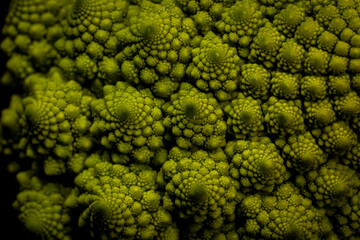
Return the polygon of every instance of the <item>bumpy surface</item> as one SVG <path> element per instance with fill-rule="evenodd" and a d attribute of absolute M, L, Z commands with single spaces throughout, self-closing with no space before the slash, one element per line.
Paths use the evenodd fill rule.
<path fill-rule="evenodd" d="M 332 227 L 328 218 L 326 217 L 324 209 L 317 209 L 312 205 L 310 200 L 305 198 L 299 194 L 298 189 L 290 184 L 283 184 L 275 191 L 273 196 L 264 196 L 257 194 L 246 197 L 241 204 L 240 209 L 242 215 L 247 219 L 243 230 L 251 236 L 255 238 L 276 239 L 320 239 L 328 234 Z"/>
<path fill-rule="evenodd" d="M 164 239 L 178 239 L 178 234 L 177 229 L 172 226 L 172 221 L 171 214 L 166 210 L 167 206 L 162 202 L 162 194 L 157 192 L 156 181 L 156 176 L 157 172 L 144 165 L 130 165 L 129 167 L 118 164 L 114 164 L 107 162 L 100 162 L 79 174 L 75 179 L 75 183 L 78 188 L 68 197 L 66 207 L 77 207 L 83 210 L 79 218 L 79 227 L 83 227 L 86 225 L 91 225 L 91 236 L 96 237 L 104 235 L 109 238 L 127 238 L 152 239 L 156 237 Z"/>
<path fill-rule="evenodd" d="M 108 85 L 104 87 L 104 98 L 93 101 L 91 104 L 94 116 L 94 122 L 90 130 L 95 136 L 101 137 L 101 145 L 110 149 L 118 150 L 120 154 L 129 155 L 138 161 L 144 163 L 149 163 L 154 151 L 163 146 L 163 135 L 165 130 L 162 121 L 162 113 L 160 109 L 161 101 L 155 100 L 150 91 L 145 89 L 140 91 L 123 82 L 117 82 L 116 86 Z"/>
<path fill-rule="evenodd" d="M 7 57 L 5 71 L 0 79 L 1 87 L 13 94 L 6 109 L 2 110 L 0 120 L 0 157 L 19 184 L 13 206 L 31 239 L 69 240 L 74 239 L 190 239 L 198 240 L 313 239 L 360 239 L 360 0 L 280 0 L 12 0 L 2 29 L 3 37 L 0 47 Z"/>
<path fill-rule="evenodd" d="M 13 207 L 19 211 L 19 219 L 24 225 L 27 230 L 46 239 L 64 239 L 68 240 L 71 239 L 70 234 L 72 230 L 71 225 L 71 219 L 69 209 L 65 207 L 64 202 L 71 192 L 71 188 L 65 188 L 60 184 L 49 182 L 45 182 L 38 178 L 33 171 L 29 170 L 30 171 L 23 171 L 16 175 L 20 186 L 20 191 L 15 202 L 13 203 Z"/>
<path fill-rule="evenodd" d="M 223 119 L 223 112 L 216 99 L 211 96 L 199 91 L 198 89 L 187 83 L 183 83 L 180 87 L 178 93 L 172 95 L 169 104 L 164 105 L 166 116 L 164 123 L 167 128 L 171 129 L 172 135 L 175 136 L 177 145 L 183 148 L 190 148 L 192 145 L 197 146 L 201 146 L 208 149 L 215 149 L 226 145 L 225 139 L 227 126 Z"/>
<path fill-rule="evenodd" d="M 288 179 L 289 173 L 285 167 L 284 160 L 280 155 L 274 144 L 267 138 L 259 138 L 261 139 L 245 140 L 240 140 L 228 143 L 226 147 L 225 151 L 228 156 L 231 163 L 231 175 L 236 179 L 238 179 L 242 187 L 243 191 L 250 191 L 253 189 L 269 192 L 273 191 L 274 187 L 282 183 Z"/>
<path fill-rule="evenodd" d="M 230 175 L 230 168 L 225 155 L 221 150 L 217 152 L 208 153 L 202 150 L 192 153 L 190 157 L 178 159 L 172 155 L 177 154 L 178 149 L 174 149 L 170 152 L 168 161 L 162 166 L 163 180 L 166 184 L 165 188 L 167 196 L 174 202 L 175 209 L 179 212 L 180 218 L 184 218 L 194 222 L 192 228 L 202 229 L 204 224 L 208 228 L 216 229 L 220 228 L 226 219 L 234 217 L 236 204 L 238 199 L 238 184 Z"/>

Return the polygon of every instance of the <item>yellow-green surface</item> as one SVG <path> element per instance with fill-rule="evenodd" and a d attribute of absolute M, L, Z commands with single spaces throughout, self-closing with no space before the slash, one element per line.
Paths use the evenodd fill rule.
<path fill-rule="evenodd" d="M 280 0 L 152 0 L 12 0 L 3 20 L 1 48 L 6 60 L 2 67 L 1 88 L 4 94 L 0 123 L 0 151 L 5 185 L 9 183 L 3 195 L 13 198 L 11 215 L 17 214 L 18 222 L 11 218 L 6 226 L 24 229 L 28 239 L 212 239 L 216 240 L 285 239 L 360 239 L 360 51 L 360 0 Z"/>

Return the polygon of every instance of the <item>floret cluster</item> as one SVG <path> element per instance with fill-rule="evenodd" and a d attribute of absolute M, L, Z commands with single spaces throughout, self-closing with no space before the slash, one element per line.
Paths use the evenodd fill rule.
<path fill-rule="evenodd" d="M 19 191 L 13 204 L 24 227 L 36 239 L 62 240 L 81 239 L 137 239 L 152 240 L 201 239 L 206 240 L 307 239 L 360 239 L 360 0 L 127 0 L 12 0 L 2 31 L 3 37 L 0 46 L 7 56 L 6 71 L 1 78 L 1 85 L 15 89 L 8 108 L 2 110 L 0 121 L 0 153 L 6 159 L 9 170 L 18 181 Z"/>

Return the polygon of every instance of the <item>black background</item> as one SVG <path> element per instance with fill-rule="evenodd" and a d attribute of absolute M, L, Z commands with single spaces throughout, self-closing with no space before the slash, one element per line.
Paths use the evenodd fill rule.
<path fill-rule="evenodd" d="M 1 234 L 2 238 L 18 240 L 17 239 L 27 240 L 28 239 L 35 239 L 27 232 L 26 232 L 23 226 L 20 222 L 17 217 L 17 213 L 12 207 L 12 203 L 15 199 L 18 191 L 18 187 L 17 183 L 15 179 L 15 175 L 7 172 L 6 168 L 7 164 L 6 165 L 7 160 L 5 156 L 0 155 L 0 164 L 1 188 L 0 192 L 1 206 L 1 210 L 0 214 L 1 218 Z M 0 86 L 0 111 L 8 106 L 11 95 L 14 91 L 14 89 L 10 89 L 1 85 Z M 9 4 L 11 0 L 2 0 L 0 4 L 0 28 L 2 29 L 8 9 Z M 0 76 L 4 73 L 7 57 L 2 51 L 0 54 Z M 4 37 L 1 33 L 0 38 L 1 42 Z"/>

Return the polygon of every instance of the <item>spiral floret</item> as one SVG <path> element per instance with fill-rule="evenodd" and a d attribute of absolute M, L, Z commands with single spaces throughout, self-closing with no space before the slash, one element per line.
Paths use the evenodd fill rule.
<path fill-rule="evenodd" d="M 90 135 L 90 103 L 94 98 L 90 95 L 86 94 L 82 89 L 80 85 L 74 81 L 66 81 L 62 77 L 60 72 L 53 68 L 47 75 L 37 74 L 30 75 L 25 81 L 24 85 L 28 92 L 27 97 L 20 99 L 8 109 L 9 115 L 5 118 L 2 127 L 4 131 L 12 134 L 12 139 L 11 143 L 5 143 L 5 148 L 9 144 L 13 144 L 20 158 L 36 158 L 41 159 L 46 175 L 59 175 L 66 172 L 66 166 L 69 159 L 75 153 L 91 150 L 93 143 Z"/>
<path fill-rule="evenodd" d="M 305 118 L 309 124 L 307 124 L 313 128 L 319 128 L 324 127 L 330 124 L 336 120 L 336 115 L 333 107 L 329 100 L 330 99 L 324 98 L 326 99 L 315 101 L 308 101 L 304 102 L 305 112 Z"/>
<path fill-rule="evenodd" d="M 306 127 L 304 123 L 303 115 L 300 103 L 297 101 L 278 99 L 272 96 L 267 102 L 262 105 L 263 110 L 265 115 L 264 119 L 267 126 L 268 133 L 283 136 L 287 134 L 291 134 L 300 133 L 304 131 Z"/>
<path fill-rule="evenodd" d="M 326 77 L 322 76 L 310 75 L 308 76 L 304 76 L 300 81 L 300 91 L 301 95 L 306 99 L 304 100 L 311 100 L 324 99 L 327 95 L 327 81 Z"/>
<path fill-rule="evenodd" d="M 220 37 L 218 37 L 214 32 L 208 32 L 201 42 L 199 47 L 192 50 L 192 54 L 193 58 L 186 71 L 189 76 L 194 79 L 196 86 L 201 90 L 214 92 L 219 100 L 227 100 L 230 98 L 230 94 L 236 89 L 236 81 L 240 67 L 240 59 L 236 53 L 236 49 L 231 47 L 227 44 L 224 44 Z"/>
<path fill-rule="evenodd" d="M 177 84 L 175 89 L 163 84 L 165 80 L 177 83 L 180 80 L 185 76 L 187 64 L 191 59 L 191 49 L 189 46 L 192 35 L 198 34 L 194 23 L 190 18 L 185 18 L 180 8 L 170 1 L 165 1 L 160 4 L 153 3 L 149 1 L 142 1 L 139 8 L 129 16 L 129 22 L 127 26 L 116 33 L 116 37 L 122 49 L 115 56 L 118 65 L 120 65 L 121 73 L 125 80 L 134 84 L 145 84 L 157 88 L 161 86 L 167 88 L 160 91 L 158 95 L 168 97 L 177 90 L 179 84 Z"/>
<path fill-rule="evenodd" d="M 296 180 L 302 187 L 302 191 L 307 190 L 315 200 L 316 205 L 321 208 L 328 207 L 337 207 L 339 208 L 347 203 L 349 197 L 353 197 L 356 193 L 359 186 L 359 180 L 354 170 L 333 160 L 331 160 L 326 164 L 322 166 L 317 170 L 310 171 L 305 175 L 298 175 Z M 307 183 L 304 187 L 303 183 Z"/>
<path fill-rule="evenodd" d="M 270 74 L 267 69 L 260 65 L 248 63 L 249 64 L 244 64 L 241 68 L 241 74 L 238 85 L 243 94 L 247 96 L 250 96 L 256 99 L 266 100 L 268 97 L 268 92 L 270 89 Z"/>
<path fill-rule="evenodd" d="M 337 121 L 327 126 L 322 129 L 321 132 L 315 131 L 314 132 L 316 136 L 319 145 L 328 153 L 338 155 L 343 155 L 353 147 L 357 142 L 357 137 L 356 133 L 352 130 L 346 122 L 342 121 Z"/>
<path fill-rule="evenodd" d="M 305 17 L 305 9 L 297 6 L 293 4 L 288 4 L 286 7 L 281 10 L 278 14 L 274 16 L 274 19 L 273 23 L 281 33 L 283 33 L 285 36 L 289 38 L 293 37 L 294 33 L 296 30 L 298 25 L 304 21 Z"/>
<path fill-rule="evenodd" d="M 109 149 L 117 150 L 124 158 L 128 158 L 127 154 L 133 156 L 136 161 L 144 163 L 149 163 L 155 151 L 163 146 L 163 137 L 165 129 L 162 123 L 163 117 L 160 108 L 162 102 L 154 98 L 149 89 L 144 89 L 139 91 L 125 82 L 117 82 L 117 85 L 107 85 L 103 88 L 104 96 L 103 98 L 92 101 L 91 105 L 95 118 L 90 130 L 95 136 L 101 136 L 100 141 L 101 145 Z"/>
<path fill-rule="evenodd" d="M 171 96 L 169 104 L 165 106 L 165 111 L 167 116 L 164 120 L 164 125 L 171 130 L 171 135 L 175 136 L 175 139 L 178 146 L 184 148 L 190 148 L 193 144 L 197 146 L 202 146 L 208 149 L 214 149 L 225 146 L 225 138 L 227 126 L 223 118 L 223 112 L 216 100 L 216 99 L 204 93 L 199 91 L 189 83 L 182 83 L 178 92 Z"/>
<path fill-rule="evenodd" d="M 57 64 L 65 73 L 68 77 L 76 79 L 78 82 L 99 85 L 98 80 L 103 84 L 108 83 L 112 83 L 118 79 L 120 75 L 120 69 L 114 58 L 119 49 L 119 41 L 114 34 L 124 27 L 122 23 L 127 14 L 129 3 L 124 0 L 117 1 L 113 0 L 108 1 L 102 0 L 77 0 L 73 6 L 65 21 L 63 22 L 64 36 L 56 41 L 55 46 L 56 50 L 60 53 L 61 58 Z"/>
<path fill-rule="evenodd" d="M 96 164 L 92 167 L 80 173 L 75 179 L 75 183 L 80 190 L 72 193 L 67 202 L 68 206 L 72 208 L 77 207 L 81 209 L 82 213 L 78 220 L 79 227 L 89 226 L 93 238 L 106 237 L 111 239 L 120 238 L 153 239 L 163 234 L 170 233 L 169 239 L 178 239 L 178 231 L 173 223 L 171 215 L 164 205 L 161 193 L 157 191 L 156 178 L 156 172 L 149 167 L 144 165 L 132 165 L 126 166 L 118 164 L 112 164 L 108 162 L 101 162 Z"/>
<path fill-rule="evenodd" d="M 265 26 L 259 29 L 259 31 L 254 38 L 253 42 L 250 47 L 251 50 L 249 56 L 249 61 L 260 61 L 264 66 L 268 68 L 272 68 L 276 61 L 276 57 L 278 54 L 282 44 L 285 40 L 285 36 L 278 32 L 278 30 L 271 24 L 265 24 Z"/>
<path fill-rule="evenodd" d="M 310 132 L 306 132 L 299 135 L 293 135 L 288 138 L 286 144 L 283 148 L 283 155 L 286 160 L 286 166 L 290 168 L 295 169 L 297 172 L 302 173 L 313 169 L 317 169 L 319 166 L 324 164 L 327 160 L 327 156 L 322 150 L 316 142 L 316 139 L 312 136 Z"/>
<path fill-rule="evenodd" d="M 286 99 L 294 99 L 298 98 L 300 91 L 300 81 L 299 76 L 283 72 L 275 72 L 272 77 L 270 81 L 271 87 L 271 93 L 276 97 Z"/>
<path fill-rule="evenodd" d="M 166 193 L 172 201 L 179 214 L 180 218 L 188 219 L 186 224 L 187 228 L 192 229 L 193 232 L 197 232 L 205 227 L 205 229 L 217 229 L 221 228 L 226 220 L 232 219 L 235 213 L 235 207 L 238 202 L 237 183 L 230 175 L 230 168 L 225 155 L 219 148 L 217 151 L 207 153 L 206 151 L 200 150 L 193 153 L 188 157 L 177 158 L 171 154 L 168 161 L 162 166 L 162 171 L 166 185 Z"/>
<path fill-rule="evenodd" d="M 41 0 L 19 0 L 17 1 L 12 1 L 2 31 L 4 38 L 1 43 L 1 48 L 10 58 L 7 62 L 8 69 L 7 74 L 14 81 L 10 85 L 22 84 L 22 80 L 34 72 L 41 72 L 46 73 L 50 67 L 54 65 L 59 58 L 58 53 L 54 46 L 54 42 L 63 36 L 64 31 L 60 23 L 66 18 L 68 9 L 71 7 L 71 1 Z"/>
<path fill-rule="evenodd" d="M 72 231 L 70 209 L 64 204 L 71 191 L 72 190 L 59 184 L 43 181 L 37 177 L 32 170 L 17 173 L 17 178 L 20 185 L 21 189 L 17 196 L 13 206 L 18 213 L 18 218 L 24 225 L 27 230 L 33 234 L 32 236 L 38 238 L 60 240 L 70 240 Z"/>
<path fill-rule="evenodd" d="M 247 136 L 252 136 L 261 135 L 264 128 L 263 121 L 264 123 L 264 118 L 261 107 L 261 102 L 250 97 L 246 97 L 240 94 L 236 99 L 232 100 L 230 104 L 225 107 L 224 110 L 227 115 L 227 121 L 228 131 L 232 134 L 237 138 L 241 139 Z"/>
<path fill-rule="evenodd" d="M 293 72 L 291 73 L 299 72 L 303 69 L 303 65 L 305 57 L 306 52 L 303 46 L 299 44 L 293 39 L 287 39 L 281 46 L 279 50 L 279 54 L 276 56 L 277 60 L 277 66 L 283 70 Z"/>
<path fill-rule="evenodd" d="M 255 1 L 251 0 L 242 0 L 238 1 L 229 8 L 225 9 L 224 13 L 222 15 L 221 19 L 215 25 L 222 35 L 225 42 L 236 43 L 240 44 L 241 47 L 245 47 L 249 46 L 254 35 L 256 35 L 260 27 L 263 25 L 264 21 L 263 15 L 260 10 L 258 5 Z"/>
<path fill-rule="evenodd" d="M 245 225 L 243 231 L 249 235 L 257 239 L 261 238 L 266 239 L 320 239 L 330 233 L 332 226 L 324 211 L 316 208 L 311 204 L 311 200 L 303 197 L 297 188 L 291 184 L 287 183 L 280 186 L 273 194 L 269 195 L 257 194 L 246 197 L 242 202 L 240 206 L 242 216 L 245 220 Z"/>
<path fill-rule="evenodd" d="M 231 164 L 231 175 L 239 181 L 244 190 L 249 189 L 255 189 L 258 191 L 262 191 L 271 192 L 274 188 L 276 186 L 282 183 L 288 179 L 290 175 L 285 166 L 284 160 L 281 156 L 275 145 L 271 142 L 269 138 L 264 137 L 259 139 L 249 140 L 239 140 L 228 143 L 226 147 L 225 152 L 230 160 Z"/>
<path fill-rule="evenodd" d="M 349 119 L 353 117 L 357 117 L 360 113 L 360 98 L 356 92 L 352 91 L 342 96 L 335 96 L 332 100 L 332 104 L 334 107 L 335 112 L 342 118 L 345 119 Z"/>

